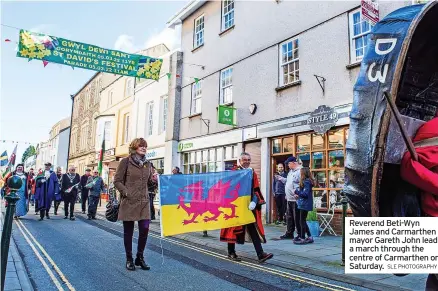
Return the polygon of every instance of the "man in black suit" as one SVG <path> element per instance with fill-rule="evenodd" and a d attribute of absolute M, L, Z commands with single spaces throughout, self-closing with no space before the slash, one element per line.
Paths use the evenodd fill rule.
<path fill-rule="evenodd" d="M 80 181 L 81 195 L 82 213 L 82 214 L 86 214 L 86 207 L 88 199 L 90 189 L 86 188 L 87 182 L 91 174 L 91 170 L 90 169 L 86 169 L 85 174 L 81 177 Z"/>

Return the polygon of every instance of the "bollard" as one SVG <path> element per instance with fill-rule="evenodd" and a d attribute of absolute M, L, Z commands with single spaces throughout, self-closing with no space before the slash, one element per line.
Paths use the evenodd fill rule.
<path fill-rule="evenodd" d="M 17 176 L 13 176 L 8 179 L 8 186 L 11 190 L 9 194 L 4 196 L 8 204 L 4 221 L 3 229 L 1 237 L 1 290 L 4 291 L 5 278 L 7 266 L 8 257 L 12 227 L 13 217 L 15 212 L 16 202 L 20 199 L 16 192 L 17 190 L 21 188 L 22 182 L 21 178 Z"/>
<path fill-rule="evenodd" d="M 341 200 L 342 208 L 342 266 L 345 266 L 345 219 L 347 215 L 347 211 L 348 201 L 344 194 Z"/>

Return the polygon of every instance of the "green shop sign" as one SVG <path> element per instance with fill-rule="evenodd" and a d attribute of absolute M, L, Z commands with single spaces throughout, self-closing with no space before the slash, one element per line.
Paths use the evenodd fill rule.
<path fill-rule="evenodd" d="M 96 71 L 120 75 L 157 80 L 159 79 L 162 62 L 162 59 L 158 59 L 136 54 L 130 54 L 119 51 L 106 49 L 96 46 L 47 35 L 32 32 L 24 30 L 20 30 L 17 57 L 30 59 L 34 59 Z"/>
<path fill-rule="evenodd" d="M 181 152 L 181 151 L 193 148 L 193 143 L 179 143 L 178 147 L 178 151 Z"/>
<path fill-rule="evenodd" d="M 235 108 L 221 105 L 219 105 L 218 110 L 218 123 L 223 124 L 235 126 L 236 124 L 236 110 Z"/>

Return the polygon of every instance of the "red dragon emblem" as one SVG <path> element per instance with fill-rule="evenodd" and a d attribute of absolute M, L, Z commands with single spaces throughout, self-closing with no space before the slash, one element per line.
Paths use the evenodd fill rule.
<path fill-rule="evenodd" d="M 204 216 L 204 222 L 213 221 L 217 221 L 219 216 L 224 212 L 219 210 L 219 208 L 227 208 L 231 209 L 231 215 L 224 214 L 224 219 L 227 220 L 233 218 L 237 218 L 236 213 L 236 205 L 232 204 L 238 197 L 238 191 L 240 188 L 240 182 L 230 191 L 229 196 L 231 197 L 225 197 L 230 187 L 231 181 L 225 183 L 220 179 L 216 184 L 209 189 L 207 198 L 203 200 L 203 181 L 191 184 L 180 189 L 180 193 L 189 192 L 187 193 L 192 193 L 191 201 L 187 207 L 184 201 L 184 197 L 181 193 L 179 197 L 179 205 L 177 209 L 181 208 L 185 210 L 189 217 L 193 214 L 192 218 L 189 220 L 184 220 L 182 224 L 186 225 L 192 223 L 197 223 L 196 218 L 203 215 L 208 212 L 214 215 L 210 217 Z"/>

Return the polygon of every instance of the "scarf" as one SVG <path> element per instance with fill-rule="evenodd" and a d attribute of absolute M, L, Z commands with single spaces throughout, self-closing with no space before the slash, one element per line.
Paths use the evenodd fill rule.
<path fill-rule="evenodd" d="M 131 156 L 133 160 L 138 166 L 142 167 L 149 161 L 146 159 L 146 155 L 142 157 L 137 154 L 135 154 L 131 155 Z"/>

